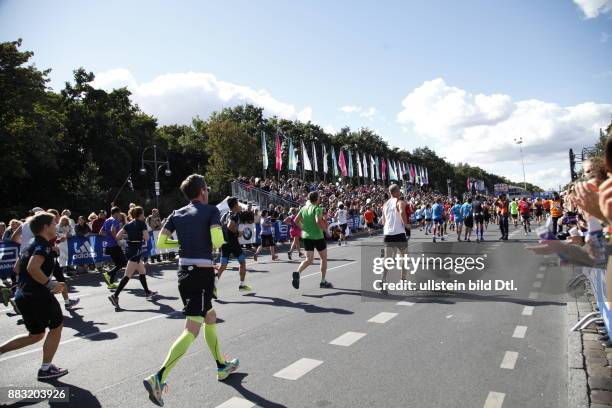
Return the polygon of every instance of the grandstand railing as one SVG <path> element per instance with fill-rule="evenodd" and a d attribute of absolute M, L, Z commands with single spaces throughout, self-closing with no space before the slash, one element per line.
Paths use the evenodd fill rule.
<path fill-rule="evenodd" d="M 259 188 L 236 181 L 232 181 L 231 185 L 232 191 L 232 195 L 243 201 L 249 202 L 257 205 L 261 208 L 268 208 L 270 204 L 277 206 L 279 205 L 288 208 L 301 206 L 297 202 L 283 198 L 273 193 L 268 192 Z"/>

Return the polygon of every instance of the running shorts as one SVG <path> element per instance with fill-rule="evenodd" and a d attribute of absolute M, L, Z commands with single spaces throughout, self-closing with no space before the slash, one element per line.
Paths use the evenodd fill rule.
<path fill-rule="evenodd" d="M 22 296 L 15 299 L 17 306 L 21 313 L 27 330 L 31 334 L 39 334 L 44 333 L 46 328 L 54 329 L 63 324 L 63 314 L 59 303 L 53 295 L 44 297 L 40 297 Z"/>
<path fill-rule="evenodd" d="M 133 262 L 138 263 L 140 262 L 143 256 L 142 249 L 142 243 L 128 243 L 128 246 L 127 251 L 125 256 L 128 260 Z"/>
<path fill-rule="evenodd" d="M 112 260 L 115 265 L 121 268 L 126 266 L 127 265 L 127 261 L 124 253 L 121 248 L 117 245 L 116 246 L 108 247 L 105 248 L 105 254 L 110 256 Z"/>
<path fill-rule="evenodd" d="M 512 218 L 518 218 L 518 214 L 511 214 Z"/>
<path fill-rule="evenodd" d="M 433 220 L 435 224 L 439 224 L 440 225 L 444 224 L 444 219 L 442 218 L 438 218 L 440 219 L 435 219 Z"/>
<path fill-rule="evenodd" d="M 475 223 L 483 223 L 484 219 L 484 217 L 483 213 L 474 213 L 473 218 Z"/>
<path fill-rule="evenodd" d="M 314 251 L 315 249 L 319 252 L 320 252 L 326 249 L 326 242 L 324 238 L 320 239 L 302 239 L 306 251 Z"/>
<path fill-rule="evenodd" d="M 528 214 L 522 214 L 522 218 L 524 221 L 528 221 L 530 219 L 530 215 Z"/>
<path fill-rule="evenodd" d="M 232 255 L 237 259 L 239 263 L 243 263 L 246 259 L 242 249 L 238 241 L 233 243 L 226 243 L 222 245 L 221 250 L 221 261 L 220 261 L 222 265 L 227 265 L 229 262 L 229 260 Z"/>
<path fill-rule="evenodd" d="M 464 225 L 468 228 L 473 228 L 473 217 L 471 216 L 464 218 Z"/>
<path fill-rule="evenodd" d="M 212 298 L 215 285 L 215 270 L 211 267 L 184 266 L 179 267 L 178 276 L 178 287 L 180 296 L 184 306 L 183 313 L 186 316 L 200 316 L 205 317 L 207 312 L 212 309 Z"/>
<path fill-rule="evenodd" d="M 270 247 L 275 246 L 274 240 L 272 235 L 261 235 L 261 243 L 262 247 L 266 248 Z"/>
<path fill-rule="evenodd" d="M 399 234 L 389 235 L 385 235 L 384 238 L 385 247 L 388 248 L 404 249 L 408 246 L 406 233 L 401 233 Z"/>
<path fill-rule="evenodd" d="M 367 227 L 373 229 L 374 227 L 374 223 L 367 223 L 367 225 L 366 223 Z"/>
<path fill-rule="evenodd" d="M 343 235 L 346 235 L 347 224 L 340 224 L 339 226 L 341 231 Z"/>

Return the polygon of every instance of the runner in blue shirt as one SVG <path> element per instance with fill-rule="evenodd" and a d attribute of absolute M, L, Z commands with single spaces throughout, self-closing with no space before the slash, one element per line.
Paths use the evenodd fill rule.
<path fill-rule="evenodd" d="M 457 234 L 457 240 L 461 242 L 461 235 L 464 217 L 463 216 L 462 205 L 459 199 L 457 199 L 456 198 L 454 206 L 450 209 L 454 217 L 455 227 Z"/>
<path fill-rule="evenodd" d="M 470 242 L 470 239 L 473 226 L 472 205 L 472 199 L 468 198 L 466 203 L 462 204 L 462 214 L 464 218 L 464 224 L 466 228 L 465 233 L 464 240 Z"/>
<path fill-rule="evenodd" d="M 114 283 L 117 272 L 127 265 L 127 260 L 123 251 L 116 241 L 116 236 L 121 229 L 121 225 L 118 220 L 121 215 L 121 210 L 118 206 L 111 209 L 111 217 L 105 220 L 103 226 L 98 233 L 104 237 L 104 248 L 105 254 L 110 256 L 115 266 L 108 272 L 103 272 L 103 277 L 107 284 L 107 289 L 116 289 L 118 285 Z"/>
<path fill-rule="evenodd" d="M 429 235 L 427 234 L 432 231 L 432 220 L 433 216 L 432 209 L 430 204 L 427 204 L 427 205 L 424 211 L 425 217 L 425 235 Z"/>
<path fill-rule="evenodd" d="M 444 241 L 443 232 L 443 225 L 444 221 L 443 216 L 444 208 L 441 203 L 441 199 L 437 198 L 432 208 L 432 217 L 434 225 L 433 228 L 433 242 L 436 242 L 436 235 L 439 236 L 442 241 Z"/>

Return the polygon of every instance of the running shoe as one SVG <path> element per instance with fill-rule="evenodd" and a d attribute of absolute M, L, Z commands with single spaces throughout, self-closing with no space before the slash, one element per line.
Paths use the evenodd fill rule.
<path fill-rule="evenodd" d="M 69 299 L 67 303 L 66 301 L 64 304 L 65 309 L 70 309 L 75 306 L 80 302 L 80 299 L 78 298 L 72 298 L 74 299 Z"/>
<path fill-rule="evenodd" d="M 277 260 L 280 258 L 276 255 L 275 254 L 272 258 L 273 261 Z"/>
<path fill-rule="evenodd" d="M 157 374 L 153 374 L 143 380 L 143 384 L 149 395 L 150 400 L 156 404 L 160 406 L 164 406 L 163 398 L 163 394 L 167 387 L 166 383 L 161 383 Z"/>
<path fill-rule="evenodd" d="M 218 299 L 217 292 L 217 287 L 216 287 L 213 289 L 212 298 L 216 300 Z"/>
<path fill-rule="evenodd" d="M 288 254 L 288 259 L 291 260 L 292 260 L 292 256 L 291 252 L 288 252 L 287 256 Z"/>
<path fill-rule="evenodd" d="M 341 242 L 342 241 L 338 240 L 338 246 L 341 246 Z"/>
<path fill-rule="evenodd" d="M 108 286 L 110 286 L 114 283 L 111 280 L 111 278 L 108 272 L 107 273 L 106 271 L 102 273 L 102 275 Z"/>
<path fill-rule="evenodd" d="M 436 243 L 436 238 L 435 235 L 432 239 L 433 243 Z"/>
<path fill-rule="evenodd" d="M 217 369 L 217 378 L 220 382 L 221 381 L 225 380 L 228 376 L 237 370 L 239 366 L 239 360 L 236 358 L 226 362 L 225 366 Z"/>
<path fill-rule="evenodd" d="M 299 289 L 300 281 L 300 273 L 296 271 L 292 273 L 292 285 L 295 289 Z"/>
<path fill-rule="evenodd" d="M 322 281 L 321 283 L 320 281 L 320 288 L 333 288 L 333 284 L 332 286 L 331 282 L 326 281 Z"/>
<path fill-rule="evenodd" d="M 239 291 L 246 292 L 251 291 L 253 290 L 251 286 L 250 285 L 242 284 L 240 285 L 239 286 Z"/>
<path fill-rule="evenodd" d="M 149 291 L 146 295 L 146 300 L 152 300 L 156 295 L 157 297 L 158 293 L 157 291 Z"/>
<path fill-rule="evenodd" d="M 119 303 L 118 298 L 113 295 L 108 296 L 108 298 L 111 303 L 115 308 L 115 309 L 119 309 Z"/>
<path fill-rule="evenodd" d="M 118 285 L 116 283 L 112 283 L 107 285 L 107 289 L 112 290 L 113 290 L 117 289 Z"/>
<path fill-rule="evenodd" d="M 2 302 L 5 307 L 8 306 L 10 300 L 11 292 L 10 288 L 2 288 L 1 291 Z"/>
<path fill-rule="evenodd" d="M 39 369 L 37 377 L 39 381 L 42 381 L 57 378 L 67 374 L 69 370 L 59 368 L 52 364 L 51 364 L 47 370 Z"/>
<path fill-rule="evenodd" d="M 17 315 L 21 315 L 21 313 L 14 299 L 10 299 L 9 301 L 14 310 Z"/>

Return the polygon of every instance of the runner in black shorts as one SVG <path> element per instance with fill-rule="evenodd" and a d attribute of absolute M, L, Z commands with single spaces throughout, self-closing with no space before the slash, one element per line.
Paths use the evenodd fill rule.
<path fill-rule="evenodd" d="M 476 226 L 476 242 L 484 241 L 483 232 L 484 234 L 484 212 L 482 198 L 480 195 L 477 195 L 475 199 L 472 203 L 472 209 L 474 222 Z"/>
<path fill-rule="evenodd" d="M 59 248 L 56 246 L 67 239 L 67 235 L 57 236 L 55 240 L 51 243 L 54 251 L 57 255 L 55 259 L 54 266 L 53 275 L 57 282 L 65 283 L 66 281 L 64 274 L 63 269 L 59 264 L 57 257 L 59 257 Z M 64 305 L 65 309 L 69 309 L 75 306 L 79 303 L 80 299 L 78 298 L 70 299 L 68 289 L 68 285 L 64 285 L 64 289 L 62 292 L 62 296 L 64 300 Z M 48 209 L 47 212 L 53 214 L 57 225 L 60 221 L 60 215 L 58 210 L 52 209 Z M 56 231 L 57 233 L 57 226 Z"/>
<path fill-rule="evenodd" d="M 156 248 L 167 249 L 179 247 L 178 289 L 184 306 L 183 312 L 186 316 L 185 330 L 172 345 L 164 362 L 159 370 L 142 381 L 151 399 L 159 405 L 163 405 L 163 393 L 168 375 L 180 358 L 184 356 L 204 325 L 205 339 L 211 353 L 217 364 L 217 380 L 224 380 L 239 367 L 238 359 L 226 360 L 221 352 L 216 330 L 216 314 L 212 306 L 212 298 L 215 285 L 215 273 L 213 265 L 213 248 L 220 248 L 224 241 L 219 212 L 216 206 L 208 205 L 208 188 L 202 175 L 193 174 L 182 182 L 181 189 L 184 195 L 190 200 L 190 204 L 173 212 L 168 218 L 159 236 Z M 177 235 L 178 241 L 169 239 L 174 231 Z M 207 405 L 202 401 L 200 405 Z"/>
<path fill-rule="evenodd" d="M 19 271 L 18 288 L 15 297 L 15 301 L 21 312 L 28 334 L 17 336 L 0 346 L 0 355 L 15 350 L 34 344 L 45 338 L 46 329 L 49 329 L 43 347 L 43 363 L 38 372 L 38 380 L 48 380 L 68 374 L 68 370 L 59 368 L 52 364 L 52 360 L 59 346 L 63 324 L 63 314 L 54 294 L 61 293 L 65 286 L 65 283 L 59 283 L 50 279 L 53 272 L 56 254 L 51 243 L 55 241 L 56 235 L 56 226 L 54 215 L 46 212 L 39 212 L 30 219 L 30 228 L 35 237 L 30 243 L 26 250 L 22 251 L 16 267 Z"/>
<path fill-rule="evenodd" d="M 139 206 L 134 206 L 129 210 L 129 214 L 132 220 L 123 227 L 116 235 L 116 239 L 121 240 L 125 234 L 127 238 L 128 247 L 126 255 L 128 259 L 125 275 L 121 280 L 114 294 L 107 297 L 116 310 L 120 310 L 119 301 L 119 295 L 131 278 L 134 272 L 138 271 L 139 275 L 139 279 L 144 290 L 146 299 L 150 300 L 158 293 L 149 290 L 146 278 L 146 269 L 143 260 L 143 246 L 149 239 L 143 208 Z"/>

